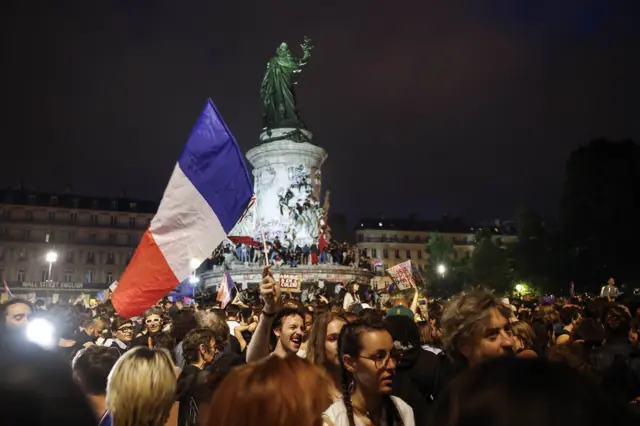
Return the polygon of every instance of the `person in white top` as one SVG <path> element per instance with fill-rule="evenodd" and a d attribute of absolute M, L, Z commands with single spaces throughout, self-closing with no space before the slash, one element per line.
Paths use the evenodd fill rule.
<path fill-rule="evenodd" d="M 356 304 L 360 303 L 360 299 L 358 293 L 359 289 L 359 285 L 354 282 L 349 282 L 346 287 L 346 293 L 343 302 L 343 310 L 346 312 L 351 312 Z"/>
<path fill-rule="evenodd" d="M 384 328 L 361 322 L 355 322 L 344 326 L 340 334 L 338 347 L 342 373 L 342 398 L 331 405 L 323 414 L 324 426 L 367 426 L 371 425 L 390 426 L 415 426 L 413 411 L 410 406 L 400 399 L 391 395 L 393 380 L 397 363 L 401 357 L 401 352 L 395 349 L 391 335 Z"/>

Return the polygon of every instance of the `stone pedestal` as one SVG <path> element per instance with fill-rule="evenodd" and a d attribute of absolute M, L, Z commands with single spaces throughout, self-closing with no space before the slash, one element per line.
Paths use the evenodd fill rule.
<path fill-rule="evenodd" d="M 325 150 L 308 142 L 297 142 L 301 140 L 311 140 L 312 134 L 306 130 L 294 129 L 275 129 L 268 132 L 263 132 L 260 137 L 262 144 L 250 150 L 246 156 L 253 167 L 254 185 L 257 201 L 257 215 L 255 207 L 244 224 L 240 224 L 232 234 L 239 235 L 243 234 L 257 238 L 261 234 L 255 218 L 258 214 L 263 225 L 266 239 L 271 241 L 277 236 L 286 246 L 290 244 L 302 246 L 317 243 L 319 221 L 322 216 L 322 210 L 320 205 L 321 195 L 321 168 L 328 155 Z"/>

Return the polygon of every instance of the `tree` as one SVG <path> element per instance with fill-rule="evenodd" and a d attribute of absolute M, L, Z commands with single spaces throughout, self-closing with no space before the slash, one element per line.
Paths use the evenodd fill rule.
<path fill-rule="evenodd" d="M 426 250 L 429 255 L 429 263 L 428 261 L 429 268 L 435 269 L 439 264 L 448 262 L 453 257 L 455 250 L 452 240 L 444 237 L 441 233 L 434 233 L 430 235 L 426 245 Z"/>
<path fill-rule="evenodd" d="M 510 280 L 509 274 L 510 270 L 505 250 L 501 248 L 493 241 L 491 232 L 488 230 L 480 230 L 476 236 L 476 245 L 471 260 L 471 267 L 475 284 L 485 286 L 494 290 L 499 293 L 504 293 L 508 291 Z"/>
<path fill-rule="evenodd" d="M 429 255 L 429 260 L 424 274 L 425 282 L 429 291 L 430 296 L 437 297 L 446 297 L 456 293 L 462 290 L 464 286 L 471 283 L 471 276 L 469 264 L 469 259 L 465 257 L 458 258 L 457 253 L 452 240 L 438 233 L 434 233 L 429 238 L 426 246 L 426 250 Z M 439 265 L 445 266 L 445 273 L 441 274 L 438 270 Z"/>
<path fill-rule="evenodd" d="M 530 206 L 523 206 L 519 211 L 517 218 L 518 243 L 510 250 L 509 255 L 513 262 L 514 275 L 513 277 L 515 281 L 520 283 L 524 282 L 533 287 L 548 291 L 552 291 L 549 287 L 549 277 L 551 273 L 551 250 L 549 244 L 549 240 L 543 220 Z"/>
<path fill-rule="evenodd" d="M 572 152 L 566 167 L 566 176 L 561 207 L 561 230 L 560 241 L 563 245 L 560 254 L 568 259 L 565 270 L 561 277 L 564 282 L 575 280 L 577 288 L 590 285 L 594 291 L 611 275 L 618 277 L 621 282 L 638 281 L 640 277 L 637 266 L 637 245 L 640 238 L 640 202 L 640 146 L 631 141 L 612 142 L 603 139 L 594 141 Z"/>

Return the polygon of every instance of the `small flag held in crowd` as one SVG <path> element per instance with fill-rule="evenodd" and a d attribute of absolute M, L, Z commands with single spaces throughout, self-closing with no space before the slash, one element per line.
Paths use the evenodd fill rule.
<path fill-rule="evenodd" d="M 209 99 L 190 135 L 166 188 L 158 210 L 142 239 L 130 263 L 120 279 L 112 297 L 113 306 L 120 315 L 127 318 L 138 316 L 174 289 L 192 273 L 191 260 L 207 258 L 216 247 L 222 242 L 244 213 L 253 195 L 252 184 L 237 143 L 211 100 Z"/>
<path fill-rule="evenodd" d="M 4 290 L 7 295 L 9 298 L 13 298 L 14 297 L 11 291 L 10 290 L 6 280 L 5 278 L 4 283 Z"/>
<path fill-rule="evenodd" d="M 216 301 L 221 302 L 221 308 L 223 309 L 232 301 L 235 296 L 234 292 L 235 288 L 234 283 L 229 273 L 225 272 L 221 283 L 218 290 Z"/>
<path fill-rule="evenodd" d="M 574 287 L 574 281 L 571 281 L 570 285 L 570 289 L 569 291 L 570 297 L 574 297 L 575 292 Z"/>

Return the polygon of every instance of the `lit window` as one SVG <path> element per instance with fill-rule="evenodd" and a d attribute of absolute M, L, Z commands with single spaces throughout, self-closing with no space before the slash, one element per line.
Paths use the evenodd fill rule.
<path fill-rule="evenodd" d="M 73 271 L 69 270 L 65 270 L 64 275 L 64 282 L 71 283 L 69 282 L 73 282 Z"/>
<path fill-rule="evenodd" d="M 25 280 L 25 270 L 19 269 L 17 275 L 17 281 L 20 282 L 24 282 Z"/>

